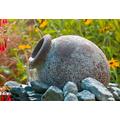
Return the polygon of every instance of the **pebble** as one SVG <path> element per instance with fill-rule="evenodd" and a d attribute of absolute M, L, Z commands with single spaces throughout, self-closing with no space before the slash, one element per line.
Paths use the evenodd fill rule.
<path fill-rule="evenodd" d="M 76 95 L 72 93 L 68 93 L 64 99 L 64 101 L 78 101 L 78 99 Z"/>
<path fill-rule="evenodd" d="M 86 90 L 82 90 L 84 91 L 79 92 L 77 95 L 79 101 L 95 101 L 95 95 L 90 92 Z"/>
<path fill-rule="evenodd" d="M 35 81 L 31 81 L 30 83 L 32 88 L 35 92 L 42 93 L 43 93 L 50 87 L 48 85 L 42 82 Z"/>
<path fill-rule="evenodd" d="M 42 95 L 41 100 L 44 101 L 63 101 L 64 99 L 62 90 L 54 86 L 52 86 L 48 88 L 46 92 Z"/>
<path fill-rule="evenodd" d="M 64 96 L 65 96 L 69 93 L 77 94 L 78 93 L 78 89 L 76 84 L 73 82 L 70 81 L 66 83 L 63 89 Z"/>
<path fill-rule="evenodd" d="M 81 84 L 81 88 L 84 90 L 87 90 L 94 94 L 97 100 L 103 101 L 107 101 L 109 98 L 113 98 L 113 96 L 111 92 L 101 83 L 95 79 L 89 77 L 87 78 L 83 80 L 82 80 Z"/>

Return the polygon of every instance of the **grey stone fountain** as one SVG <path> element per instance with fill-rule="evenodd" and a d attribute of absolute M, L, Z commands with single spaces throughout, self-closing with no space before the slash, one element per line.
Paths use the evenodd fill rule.
<path fill-rule="evenodd" d="M 107 60 L 104 54 L 101 50 L 101 49 L 97 47 L 94 43 L 82 37 L 75 35 L 69 35 L 61 36 L 57 38 L 53 39 L 50 35 L 45 35 L 37 44 L 34 49 L 30 58 L 29 59 L 29 63 L 30 69 L 34 69 L 35 68 L 38 74 L 38 79 L 35 79 L 39 84 L 44 83 L 50 86 L 56 86 L 59 88 L 63 88 L 64 85 L 69 81 L 71 81 L 77 84 L 78 88 L 80 87 L 80 81 L 88 77 L 91 77 L 99 81 L 105 85 L 106 86 L 109 82 L 110 77 L 109 74 L 109 68 Z"/>
<path fill-rule="evenodd" d="M 5 86 L 8 86 L 10 89 L 10 93 L 12 97 L 12 100 L 23 101 L 116 101 L 120 101 L 120 91 L 119 84 L 111 83 L 109 83 L 110 76 L 109 75 L 109 68 L 107 60 L 103 52 L 95 44 L 88 40 L 79 36 L 71 35 L 62 36 L 54 39 L 52 39 L 50 35 L 45 35 L 38 43 L 35 47 L 30 58 L 29 59 L 29 65 L 32 76 L 31 78 L 32 78 L 29 85 L 25 85 L 21 84 L 11 81 L 5 83 Z"/>

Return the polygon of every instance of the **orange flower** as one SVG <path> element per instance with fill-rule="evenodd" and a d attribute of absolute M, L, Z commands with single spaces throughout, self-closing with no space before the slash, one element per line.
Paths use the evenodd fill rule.
<path fill-rule="evenodd" d="M 108 61 L 110 67 L 114 69 L 118 67 L 120 67 L 120 62 L 119 61 L 112 58 L 112 59 Z"/>
<path fill-rule="evenodd" d="M 36 20 L 39 22 L 39 27 L 42 29 L 46 27 L 48 23 L 48 21 L 44 19 L 40 19 Z"/>
<path fill-rule="evenodd" d="M 17 47 L 21 50 L 30 49 L 31 47 L 31 46 L 27 44 L 28 45 L 20 45 Z"/>
<path fill-rule="evenodd" d="M 90 25 L 91 24 L 93 20 L 91 19 L 85 19 L 84 22 L 85 25 Z"/>

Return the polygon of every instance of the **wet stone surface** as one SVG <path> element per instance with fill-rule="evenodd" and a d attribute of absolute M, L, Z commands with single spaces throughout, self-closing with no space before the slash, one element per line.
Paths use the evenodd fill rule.
<path fill-rule="evenodd" d="M 66 83 L 63 89 L 64 95 L 65 96 L 69 93 L 77 94 L 78 93 L 78 89 L 76 84 L 74 82 L 70 82 L 70 81 Z"/>
<path fill-rule="evenodd" d="M 82 82 L 80 82 L 81 88 L 79 91 L 76 83 L 69 81 L 64 85 L 63 89 L 61 89 L 55 86 L 49 86 L 43 83 L 39 84 L 37 84 L 37 81 L 32 81 L 29 85 L 21 84 L 16 82 L 10 81 L 5 83 L 5 86 L 7 86 L 11 89 L 10 90 L 6 92 L 8 92 L 11 94 L 13 102 L 14 101 L 116 101 L 120 101 L 120 89 L 117 84 L 111 83 L 109 83 L 109 85 L 107 87 L 105 86 L 97 80 L 89 77 L 87 78 L 82 80 Z"/>
<path fill-rule="evenodd" d="M 72 93 L 69 93 L 65 96 L 64 101 L 78 101 L 78 99 L 76 95 Z"/>
<path fill-rule="evenodd" d="M 119 88 L 115 86 L 109 86 L 108 90 L 109 88 L 109 90 L 113 95 L 116 101 L 120 101 L 120 88 Z"/>
<path fill-rule="evenodd" d="M 11 88 L 16 87 L 20 87 L 21 85 L 22 84 L 15 82 L 17 81 L 9 81 L 7 82 L 3 85 L 10 87 Z"/>
<path fill-rule="evenodd" d="M 41 99 L 43 101 L 63 101 L 63 99 L 64 99 L 62 90 L 54 86 L 49 87 L 48 89 L 43 95 Z"/>
<path fill-rule="evenodd" d="M 87 78 L 83 80 L 82 80 L 81 84 L 81 88 L 89 91 L 95 95 L 97 100 L 103 101 L 107 101 L 108 99 L 113 97 L 112 93 L 101 83 L 95 79 L 89 77 Z"/>
<path fill-rule="evenodd" d="M 28 101 L 28 99 L 29 101 L 28 96 L 26 92 L 23 88 L 19 87 L 15 87 L 10 90 L 10 91 L 12 95 L 12 97 L 14 100 L 21 101 Z"/>
<path fill-rule="evenodd" d="M 32 89 L 36 92 L 40 93 L 44 93 L 49 87 L 48 85 L 42 82 L 38 82 L 37 80 L 35 81 L 30 82 Z"/>
<path fill-rule="evenodd" d="M 95 101 L 95 95 L 93 94 L 87 90 L 83 90 L 83 91 L 78 93 L 77 96 L 79 101 Z"/>

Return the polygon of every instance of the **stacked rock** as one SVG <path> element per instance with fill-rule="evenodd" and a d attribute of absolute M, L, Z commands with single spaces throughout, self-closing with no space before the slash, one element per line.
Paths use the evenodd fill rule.
<path fill-rule="evenodd" d="M 20 84 L 14 81 L 10 81 L 5 83 L 5 86 L 8 86 L 10 89 L 10 91 L 9 91 L 12 95 L 12 99 L 15 101 L 116 101 L 120 101 L 120 89 L 118 85 L 119 84 L 109 83 L 108 87 L 105 87 L 102 83 L 95 79 L 90 77 L 87 78 L 82 80 L 80 84 L 80 89 L 78 89 L 77 85 L 73 82 L 69 81 L 64 85 L 63 89 L 61 89 L 56 86 L 49 86 L 41 82 L 41 84 L 36 81 L 34 81 L 30 82 L 30 85 L 26 85 Z"/>

